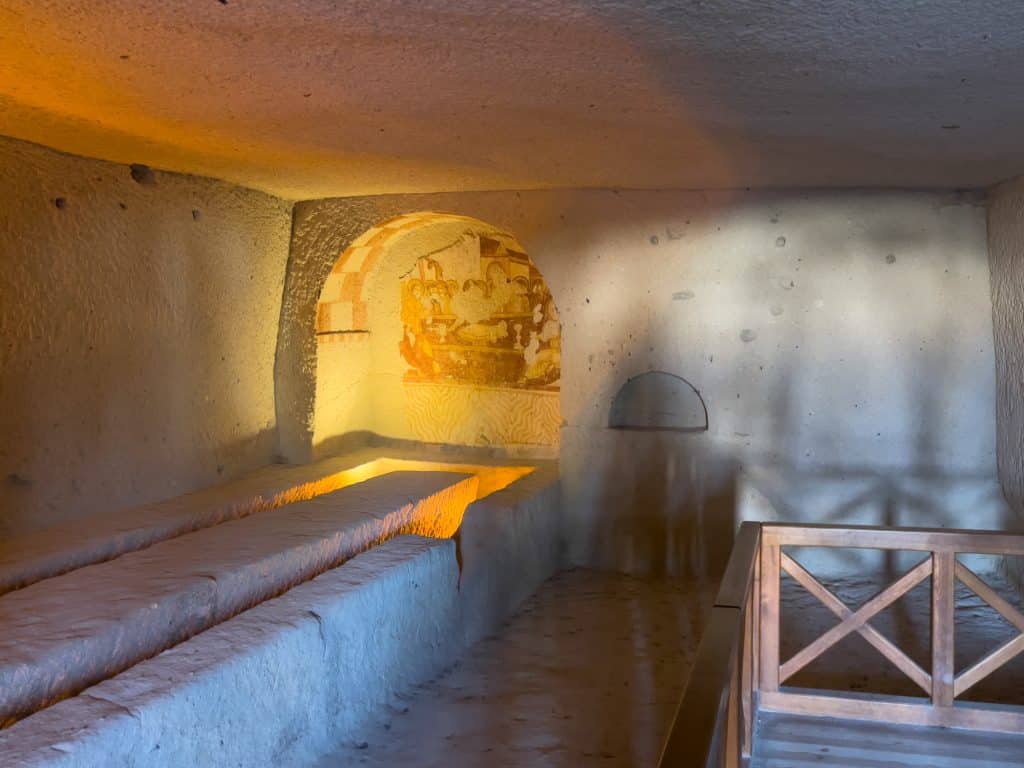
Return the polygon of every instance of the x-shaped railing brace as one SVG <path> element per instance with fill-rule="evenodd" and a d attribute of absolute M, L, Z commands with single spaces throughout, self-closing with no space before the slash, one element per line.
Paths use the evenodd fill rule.
<path fill-rule="evenodd" d="M 783 682 L 851 633 L 855 631 L 928 694 L 932 694 L 932 676 L 887 638 L 867 622 L 933 574 L 933 559 L 928 557 L 895 582 L 884 589 L 854 612 L 786 553 L 781 553 L 781 568 L 839 618 L 840 622 L 781 665 L 779 671 L 779 683 Z M 1015 627 L 1021 633 L 955 677 L 954 696 L 958 696 L 1024 651 L 1024 616 L 967 567 L 958 561 L 954 564 L 956 577 Z"/>

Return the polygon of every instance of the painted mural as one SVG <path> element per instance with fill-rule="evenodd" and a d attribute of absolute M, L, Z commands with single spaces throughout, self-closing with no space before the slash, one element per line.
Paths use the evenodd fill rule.
<path fill-rule="evenodd" d="M 467 238 L 457 246 L 419 259 L 412 271 L 401 278 L 401 318 L 403 335 L 398 348 L 408 367 L 404 381 L 491 388 L 555 392 L 559 390 L 561 330 L 557 310 L 544 279 L 527 255 L 508 242 L 481 236 Z"/>

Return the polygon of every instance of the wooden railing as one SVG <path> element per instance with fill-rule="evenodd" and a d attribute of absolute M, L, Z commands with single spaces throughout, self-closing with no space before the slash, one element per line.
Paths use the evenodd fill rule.
<path fill-rule="evenodd" d="M 759 711 L 1015 733 L 1024 733 L 1024 708 L 955 701 L 961 694 L 1024 651 L 1024 615 L 957 559 L 958 554 L 1024 556 L 1024 535 L 995 532 L 743 523 L 660 763 L 663 768 L 714 768 L 742 766 L 753 750 L 754 724 Z M 854 611 L 784 551 L 788 547 L 852 548 L 925 552 L 923 560 Z M 923 691 L 923 697 L 897 697 L 828 690 L 785 689 L 784 682 L 853 632 L 861 636 Z M 954 665 L 955 589 L 959 580 L 1016 628 L 1019 634 L 957 674 Z M 924 668 L 869 623 L 873 618 L 920 583 L 931 579 L 931 611 L 930 670 Z M 838 623 L 786 661 L 780 660 L 780 579 L 785 572 L 836 616 Z"/>
<path fill-rule="evenodd" d="M 742 524 L 699 647 L 686 689 L 660 762 L 664 768 L 711 768 L 740 766 L 752 749 L 759 663 L 759 586 L 761 524 L 747 522 Z"/>

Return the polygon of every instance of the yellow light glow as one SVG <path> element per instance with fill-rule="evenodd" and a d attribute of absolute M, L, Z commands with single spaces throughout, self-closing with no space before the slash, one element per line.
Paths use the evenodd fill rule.
<path fill-rule="evenodd" d="M 401 471 L 432 472 L 450 472 L 472 475 L 471 482 L 458 483 L 446 491 L 410 505 L 398 528 L 381 534 L 380 542 L 397 534 L 413 534 L 437 538 L 450 538 L 458 529 L 468 505 L 508 486 L 520 478 L 534 471 L 533 466 L 495 466 L 466 463 L 447 463 L 435 461 L 400 459 L 382 457 L 288 489 L 255 506 L 252 512 L 274 509 L 288 504 L 311 499 L 389 473 Z"/>

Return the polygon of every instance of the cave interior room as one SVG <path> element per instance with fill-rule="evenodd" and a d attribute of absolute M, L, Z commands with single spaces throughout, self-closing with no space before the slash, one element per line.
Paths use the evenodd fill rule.
<path fill-rule="evenodd" d="M 168 0 L 0 0 L 0 768 L 807 768 L 1000 768 L 1024 765 L 1024 3 L 1017 0 Z"/>

